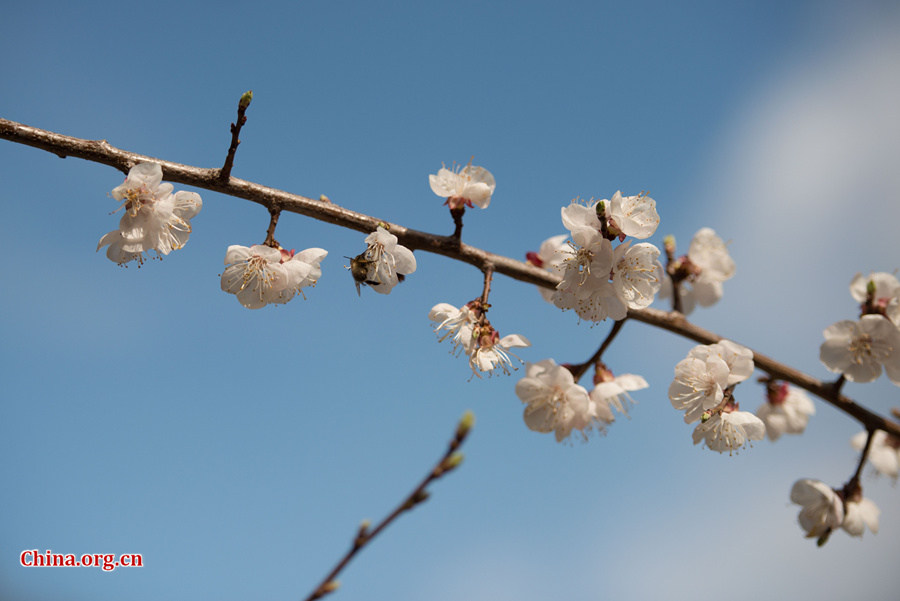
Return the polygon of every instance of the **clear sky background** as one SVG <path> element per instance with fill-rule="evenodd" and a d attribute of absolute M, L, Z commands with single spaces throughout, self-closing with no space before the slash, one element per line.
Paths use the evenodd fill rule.
<path fill-rule="evenodd" d="M 0 599 L 92 601 L 302 599 L 346 549 L 361 519 L 379 520 L 412 488 L 442 451 L 464 409 L 478 416 L 461 469 L 432 486 L 432 498 L 386 531 L 345 571 L 336 600 L 760 599 L 774 598 L 894 600 L 899 587 L 900 494 L 888 479 L 865 472 L 864 491 L 882 508 L 881 533 L 858 540 L 839 532 L 823 549 L 803 537 L 787 495 L 794 480 L 810 476 L 840 487 L 857 465 L 848 439 L 861 427 L 821 402 L 805 436 L 760 442 L 731 458 L 691 445 L 691 432 L 665 396 L 674 368 L 693 344 L 642 324 L 628 323 L 606 357 L 613 371 L 639 373 L 650 382 L 631 414 L 585 444 L 563 445 L 525 428 L 513 386 L 522 373 L 479 381 L 430 330 L 426 312 L 439 301 L 460 305 L 481 293 L 480 271 L 420 252 L 417 272 L 387 298 L 366 289 L 358 299 L 344 257 L 364 250 L 363 235 L 293 215 L 283 215 L 276 236 L 285 247 L 328 249 L 319 286 L 285 306 L 249 311 L 218 287 L 226 246 L 262 242 L 269 215 L 258 205 L 200 190 L 204 204 L 187 247 L 157 262 L 122 270 L 94 250 L 98 239 L 119 223 L 109 191 L 123 180 L 115 169 L 0 141 L 2 293 L 0 297 Z M 467 211 L 464 241 L 516 259 L 562 229 L 558 210 L 573 198 L 651 191 L 663 221 L 652 242 L 674 233 L 683 252 L 696 229 L 709 225 L 730 243 L 739 270 L 719 306 L 693 314 L 695 322 L 822 378 L 832 377 L 817 360 L 824 327 L 857 314 L 847 287 L 854 273 L 900 269 L 897 219 L 900 214 L 900 14 L 896 2 L 517 2 L 71 3 L 5 1 L 0 40 L 0 117 L 204 168 L 222 165 L 239 94 L 255 91 L 233 175 L 309 196 L 325 193 L 337 204 L 418 229 L 450 234 L 451 219 L 428 187 L 427 174 L 470 157 L 494 173 L 498 187 L 488 211 Z M 533 287 L 498 276 L 492 290 L 491 322 L 503 333 L 522 333 L 534 344 L 519 354 L 527 361 L 583 362 L 607 334 L 608 323 L 593 328 L 543 302 Z M 17 565 L 20 551 L 33 548 L 63 553 L 142 553 L 142 569 L 27 569 Z M 883 380 L 845 390 L 880 413 L 898 405 L 898 388 Z M 743 409 L 756 410 L 763 390 L 750 382 L 737 391 Z"/>

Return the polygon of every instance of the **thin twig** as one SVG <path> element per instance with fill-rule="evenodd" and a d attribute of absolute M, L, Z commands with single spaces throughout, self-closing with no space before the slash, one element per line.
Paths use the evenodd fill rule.
<path fill-rule="evenodd" d="M 561 277 L 535 266 L 464 244 L 450 236 L 441 236 L 411 229 L 385 220 L 349 210 L 330 202 L 312 199 L 232 177 L 225 181 L 218 179 L 219 170 L 194 167 L 134 153 L 116 148 L 104 140 L 86 140 L 63 135 L 0 118 L 0 138 L 41 149 L 61 157 L 72 156 L 114 167 L 127 175 L 131 167 L 141 162 L 155 162 L 161 164 L 165 180 L 214 191 L 260 204 L 270 209 L 274 207 L 365 233 L 373 232 L 380 224 L 387 223 L 399 242 L 412 250 L 421 250 L 449 257 L 485 269 L 489 263 L 496 272 L 527 283 L 555 289 Z M 835 393 L 832 383 L 825 383 L 753 350 L 755 366 L 776 378 L 787 381 L 804 389 L 858 420 L 867 429 L 881 429 L 900 438 L 900 425 L 862 407 L 846 396 Z M 713 344 L 723 338 L 689 322 L 683 314 L 650 308 L 628 311 L 629 318 L 669 331 L 702 344 Z"/>
<path fill-rule="evenodd" d="M 868 456 L 872 441 L 874 437 L 875 430 L 868 430 L 865 445 L 861 453 L 858 465 L 854 474 L 845 486 L 844 491 L 852 491 L 857 488 L 861 473 Z"/>
<path fill-rule="evenodd" d="M 610 345 L 623 326 L 627 318 L 615 322 L 609 333 L 595 353 L 584 363 L 568 367 L 576 382 L 581 378 L 590 366 L 595 364 L 599 360 Z"/>
<path fill-rule="evenodd" d="M 219 174 L 219 179 L 226 181 L 230 178 L 230 174 L 233 166 L 234 157 L 238 146 L 240 142 L 239 138 L 240 130 L 247 120 L 245 113 L 252 99 L 252 91 L 247 91 L 240 97 L 236 122 L 231 124 L 230 129 L 232 136 L 231 142 L 225 162 Z"/>
<path fill-rule="evenodd" d="M 369 526 L 366 521 L 360 526 L 351 547 L 336 565 L 304 601 L 313 601 L 337 590 L 339 583 L 335 578 L 358 552 L 404 512 L 408 511 L 428 499 L 427 485 L 459 466 L 462 461 L 463 455 L 457 451 L 466 438 L 474 422 L 474 415 L 468 410 L 458 424 L 453 438 L 449 444 L 447 450 L 416 488 L 385 518 L 373 529 L 369 530 Z"/>

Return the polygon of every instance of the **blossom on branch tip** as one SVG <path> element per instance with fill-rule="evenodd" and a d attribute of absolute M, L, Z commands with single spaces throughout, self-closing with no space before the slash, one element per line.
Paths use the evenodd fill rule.
<path fill-rule="evenodd" d="M 271 303 L 278 304 L 286 303 L 305 287 L 314 286 L 321 275 L 320 262 L 327 255 L 327 251 L 319 248 L 312 248 L 296 253 L 263 245 L 250 246 L 230 245 L 227 250 L 225 260 L 226 267 L 221 276 L 221 287 L 223 291 L 236 295 L 239 302 L 246 308 L 257 309 Z"/>
<path fill-rule="evenodd" d="M 778 385 L 773 385 L 767 396 L 767 401 L 759 407 L 756 414 L 765 424 L 767 437 L 773 442 L 779 439 L 782 434 L 800 434 L 804 432 L 810 417 L 815 414 L 814 404 L 804 390 L 782 383 Z"/>
<path fill-rule="evenodd" d="M 120 220 L 119 229 L 107 233 L 100 239 L 97 250 L 108 245 L 107 258 L 121 265 L 135 260 L 142 264 L 145 258 L 143 253 L 153 251 L 160 257 L 183 247 L 186 243 L 192 230 L 190 220 L 202 209 L 202 201 L 198 193 L 183 191 L 173 193 L 172 183 L 162 183 L 162 167 L 157 163 L 140 163 L 131 168 L 124 182 L 112 190 L 111 195 L 121 202 L 125 212 Z"/>
<path fill-rule="evenodd" d="M 496 185 L 493 175 L 487 170 L 479 166 L 472 166 L 471 162 L 461 169 L 458 166 L 453 170 L 442 167 L 437 174 L 429 175 L 429 181 L 432 191 L 438 196 L 447 198 L 446 204 L 452 209 L 476 206 L 483 209 L 487 208 L 489 204 Z"/>
<path fill-rule="evenodd" d="M 876 314 L 862 315 L 858 322 L 847 320 L 838 322 L 828 327 L 823 333 L 826 340 L 820 347 L 820 361 L 832 372 L 842 373 L 849 381 L 862 383 L 873 381 L 882 373 L 882 365 L 888 377 L 894 384 L 900 385 L 900 330 L 885 316 Z"/>
<path fill-rule="evenodd" d="M 900 472 L 900 440 L 893 436 L 881 430 L 877 430 L 872 435 L 872 441 L 868 452 L 867 459 L 878 472 L 891 478 L 896 481 Z M 862 431 L 853 436 L 850 441 L 852 447 L 860 452 L 864 449 L 868 435 L 868 431 Z"/>
<path fill-rule="evenodd" d="M 801 479 L 794 483 L 791 490 L 790 497 L 791 502 L 803 506 L 797 518 L 808 538 L 817 538 L 820 546 L 826 542 L 830 533 L 844 522 L 844 504 L 838 493 L 821 481 L 806 479 Z"/>

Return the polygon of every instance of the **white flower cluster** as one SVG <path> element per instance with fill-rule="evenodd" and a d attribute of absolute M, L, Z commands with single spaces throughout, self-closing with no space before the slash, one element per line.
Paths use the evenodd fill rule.
<path fill-rule="evenodd" d="M 191 232 L 190 220 L 200 211 L 202 204 L 200 196 L 195 192 L 180 191 L 173 194 L 173 184 L 162 182 L 162 167 L 156 163 L 139 163 L 130 169 L 124 183 L 112 189 L 111 196 L 121 202 L 125 212 L 120 221 L 119 228 L 106 234 L 100 239 L 97 250 L 107 245 L 107 257 L 121 266 L 133 260 L 141 264 L 145 259 L 144 254 L 154 250 L 158 258 L 183 247 L 187 241 Z"/>
<path fill-rule="evenodd" d="M 790 386 L 786 382 L 779 385 L 773 385 L 767 392 L 767 401 L 758 408 L 756 415 L 765 425 L 767 437 L 773 442 L 777 440 L 784 434 L 803 434 L 811 416 L 815 414 L 815 408 L 811 399 L 802 389 Z"/>
<path fill-rule="evenodd" d="M 790 495 L 791 502 L 803 506 L 797 519 L 809 538 L 817 538 L 820 546 L 825 543 L 833 530 L 840 527 L 853 536 L 862 537 L 866 526 L 873 533 L 878 533 L 880 511 L 873 501 L 863 497 L 859 489 L 848 495 L 841 491 L 835 491 L 819 480 L 802 479 L 794 483 Z"/>
<path fill-rule="evenodd" d="M 390 294 L 393 288 L 408 275 L 416 271 L 417 265 L 415 257 L 412 251 L 398 243 L 398 238 L 383 227 L 379 226 L 376 231 L 364 238 L 368 248 L 362 254 L 351 260 L 351 270 L 359 293 L 361 284 L 367 285 L 380 294 Z"/>
<path fill-rule="evenodd" d="M 611 241 L 617 239 L 622 242 L 627 235 L 641 240 L 651 237 L 660 223 L 654 200 L 645 195 L 623 197 L 619 191 L 611 199 L 595 202 L 587 206 L 574 202 L 561 210 L 562 223 L 570 232 L 572 244 L 560 249 L 558 237 L 546 241 L 547 252 L 560 253 L 561 259 L 546 260 L 546 267 L 561 271 L 562 279 L 552 297 L 552 302 L 562 310 L 574 309 L 580 318 L 594 322 L 602 321 L 608 317 L 617 320 L 625 319 L 628 308 L 637 309 L 649 307 L 660 287 L 659 249 L 648 243 L 640 243 L 632 246 L 630 240 L 613 249 Z"/>
<path fill-rule="evenodd" d="M 495 369 L 501 370 L 504 374 L 509 375 L 512 364 L 510 348 L 527 347 L 532 343 L 526 338 L 518 334 L 512 334 L 500 338 L 499 334 L 483 316 L 480 301 L 473 301 L 459 309 L 447 303 L 440 303 L 432 308 L 429 313 L 429 319 L 436 325 L 435 332 L 445 331 L 438 341 L 452 338 L 454 354 L 465 353 L 474 375 L 480 378 L 482 373 L 492 374 Z"/>
<path fill-rule="evenodd" d="M 441 168 L 436 175 L 429 175 L 429 183 L 433 192 L 440 197 L 447 198 L 446 204 L 452 209 L 476 206 L 482 209 L 488 208 L 496 185 L 493 175 L 488 170 L 478 166 L 472 166 L 471 162 L 464 167 L 452 169 Z"/>
<path fill-rule="evenodd" d="M 723 295 L 723 282 L 735 275 L 735 264 L 728 252 L 726 245 L 712 228 L 702 228 L 693 237 L 687 255 L 676 260 L 673 266 L 675 276 L 678 280 L 683 314 L 687 315 L 693 312 L 696 305 L 707 307 L 719 301 Z M 670 277 L 664 277 L 659 294 L 660 299 L 670 298 L 673 293 L 673 285 Z"/>
<path fill-rule="evenodd" d="M 516 383 L 516 394 L 525 405 L 524 421 L 531 430 L 544 433 L 554 432 L 556 440 L 560 442 L 567 439 L 573 431 L 579 431 L 585 439 L 591 431 L 605 432 L 605 426 L 614 421 L 613 406 L 621 413 L 626 413 L 623 400 L 632 401 L 628 391 L 646 388 L 648 384 L 641 376 L 626 374 L 613 378 L 611 372 L 604 382 L 598 383 L 590 393 L 583 387 L 576 383 L 570 370 L 562 365 L 557 365 L 553 359 L 545 359 L 536 363 L 527 363 L 526 376 Z"/>
<path fill-rule="evenodd" d="M 879 430 L 873 433 L 867 459 L 878 472 L 891 478 L 896 482 L 900 468 L 900 439 L 883 431 Z M 852 447 L 856 450 L 861 452 L 864 448 L 868 432 L 862 431 L 853 436 L 850 441 Z"/>
<path fill-rule="evenodd" d="M 736 384 L 747 379 L 754 370 L 752 351 L 726 339 L 715 344 L 695 346 L 686 357 L 675 366 L 675 379 L 669 387 L 668 395 L 674 408 L 685 412 L 685 423 L 701 422 L 694 430 L 693 437 L 694 445 L 702 441 L 709 449 L 720 452 L 738 450 L 751 440 L 761 440 L 765 435 L 765 426 L 761 420 L 751 413 L 741 411 L 731 397 L 731 391 Z"/>
<path fill-rule="evenodd" d="M 227 250 L 225 260 L 227 266 L 221 276 L 221 287 L 223 291 L 236 295 L 239 302 L 245 307 L 251 309 L 261 308 L 271 303 L 284 304 L 293 298 L 298 292 L 302 294 L 302 288 L 315 285 L 321 275 L 320 262 L 328 253 L 322 248 L 311 248 L 298 253 L 263 245 L 250 246 L 230 245 Z"/>
<path fill-rule="evenodd" d="M 898 325 L 900 301 L 900 282 L 889 273 L 872 273 L 867 279 L 857 273 L 850 285 L 851 296 L 862 304 L 862 315 L 858 321 L 844 320 L 831 325 L 823 332 L 825 340 L 820 349 L 820 360 L 830 371 L 843 374 L 846 379 L 855 382 L 871 382 L 880 376 L 883 367 L 889 379 L 900 387 L 900 329 Z"/>

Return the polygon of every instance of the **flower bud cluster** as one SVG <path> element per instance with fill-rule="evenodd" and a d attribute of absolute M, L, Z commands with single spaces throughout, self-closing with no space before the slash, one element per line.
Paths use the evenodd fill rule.
<path fill-rule="evenodd" d="M 595 377 L 595 386 L 589 394 L 586 389 L 575 382 L 572 372 L 564 365 L 557 365 L 553 359 L 545 359 L 536 363 L 527 363 L 526 374 L 516 385 L 516 394 L 526 406 L 523 415 L 526 425 L 532 430 L 545 433 L 553 432 L 558 443 L 568 439 L 573 431 L 578 431 L 585 440 L 591 431 L 605 432 L 605 427 L 615 420 L 612 407 L 622 413 L 626 413 L 623 400 L 633 402 L 628 391 L 646 388 L 648 383 L 641 376 L 626 374 L 616 377 L 602 364 L 598 365 Z"/>
<path fill-rule="evenodd" d="M 184 246 L 192 230 L 190 220 L 202 209 L 202 202 L 198 193 L 183 191 L 173 192 L 173 184 L 162 182 L 162 169 L 159 163 L 138 163 L 131 168 L 124 182 L 111 191 L 113 198 L 121 202 L 125 212 L 120 220 L 119 228 L 106 234 L 100 239 L 97 250 L 108 245 L 107 257 L 121 266 L 134 260 L 143 265 L 144 253 L 155 252 L 158 258 Z"/>
<path fill-rule="evenodd" d="M 825 544 L 834 529 L 841 528 L 853 536 L 862 537 L 866 527 L 874 533 L 878 533 L 880 511 L 874 502 L 862 496 L 861 488 L 855 482 L 851 482 L 844 490 L 835 490 L 819 480 L 802 479 L 794 483 L 789 497 L 793 503 L 803 506 L 797 518 L 808 538 L 816 538 L 819 546 Z"/>
<path fill-rule="evenodd" d="M 561 210 L 563 225 L 569 230 L 572 242 L 564 248 L 560 247 L 559 237 L 549 239 L 542 245 L 562 256 L 561 260 L 546 261 L 546 267 L 561 272 L 562 280 L 550 300 L 562 310 L 574 309 L 580 318 L 593 322 L 600 322 L 608 317 L 617 320 L 625 319 L 628 309 L 645 308 L 651 304 L 661 285 L 659 258 L 660 250 L 650 243 L 640 243 L 632 246 L 630 240 L 613 248 L 612 241 L 622 242 L 627 235 L 641 240 L 651 237 L 660 223 L 654 200 L 645 194 L 624 197 L 618 192 L 611 198 L 586 205 L 574 202 Z"/>
<path fill-rule="evenodd" d="M 463 353 L 467 356 L 474 375 L 480 378 L 482 373 L 492 374 L 496 368 L 508 376 L 513 368 L 510 356 L 518 358 L 508 349 L 518 347 L 528 347 L 532 343 L 526 338 L 518 334 L 513 334 L 501 337 L 485 317 L 486 308 L 477 298 L 458 309 L 454 306 L 447 303 L 440 303 L 432 308 L 429 313 L 429 318 L 435 325 L 435 332 L 440 335 L 439 342 L 449 338 L 453 341 L 453 354 Z"/>
<path fill-rule="evenodd" d="M 711 306 L 723 297 L 723 282 L 733 277 L 735 273 L 735 264 L 728 252 L 725 242 L 710 228 L 703 228 L 694 235 L 689 248 L 688 254 L 672 261 L 667 270 L 670 277 L 665 277 L 659 293 L 659 299 L 671 298 L 673 294 L 673 280 L 677 283 L 680 293 L 682 314 L 689 315 L 697 304 L 704 307 Z M 671 240 L 671 249 L 666 250 L 674 256 L 674 240 Z"/>
<path fill-rule="evenodd" d="M 675 377 L 669 388 L 668 394 L 674 408 L 685 412 L 684 420 L 687 424 L 701 420 L 693 434 L 694 445 L 704 441 L 707 448 L 719 452 L 734 452 L 751 440 L 761 440 L 765 435 L 765 425 L 759 418 L 748 412 L 739 411 L 739 406 L 732 397 L 734 386 L 749 377 L 754 370 L 753 355 L 749 349 L 727 340 L 723 340 L 715 344 L 695 346 L 686 357 L 675 366 Z"/>
<path fill-rule="evenodd" d="M 258 309 L 270 304 L 284 304 L 293 298 L 298 292 L 302 295 L 302 288 L 315 285 L 321 275 L 320 262 L 328 253 L 322 248 L 311 248 L 298 253 L 264 245 L 255 245 L 250 247 L 232 245 L 227 248 L 225 259 L 226 267 L 221 276 L 221 287 L 223 291 L 236 295 L 239 302 L 245 307 L 251 309 Z"/>

